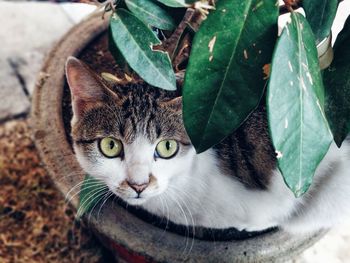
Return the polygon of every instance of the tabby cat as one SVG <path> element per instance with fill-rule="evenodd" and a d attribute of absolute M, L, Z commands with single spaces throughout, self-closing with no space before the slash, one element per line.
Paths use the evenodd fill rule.
<path fill-rule="evenodd" d="M 341 221 L 344 215 L 349 215 L 350 187 L 350 150 L 348 140 L 339 150 L 333 143 L 328 153 L 317 169 L 312 187 L 302 198 L 296 199 L 286 186 L 276 166 L 276 155 L 269 138 L 264 105 L 259 106 L 240 128 L 218 145 L 200 154 L 196 153 L 184 128 L 182 117 L 182 98 L 175 92 L 164 91 L 146 84 L 108 85 L 82 62 L 70 56 L 66 64 L 66 74 L 72 97 L 73 118 L 71 122 L 73 143 L 76 156 L 82 168 L 88 173 L 106 184 L 109 190 L 129 204 L 139 206 L 153 214 L 167 218 L 176 224 L 201 226 L 211 228 L 223 228 L 234 227 L 239 230 L 258 231 L 277 226 L 289 232 L 309 232 L 329 227 Z"/>

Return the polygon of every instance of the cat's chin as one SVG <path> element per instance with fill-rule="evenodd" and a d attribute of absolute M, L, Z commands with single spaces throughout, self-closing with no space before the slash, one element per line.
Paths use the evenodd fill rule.
<path fill-rule="evenodd" d="M 147 201 L 147 198 L 127 198 L 129 199 L 124 199 L 125 202 L 131 205 L 135 206 L 139 206 L 143 204 Z"/>

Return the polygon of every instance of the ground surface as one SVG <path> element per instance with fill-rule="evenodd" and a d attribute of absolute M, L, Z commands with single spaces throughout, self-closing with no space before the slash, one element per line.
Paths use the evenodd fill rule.
<path fill-rule="evenodd" d="M 91 11 L 91 7 L 72 5 L 60 5 L 47 3 L 23 2 L 17 1 L 13 2 L 0 0 L 0 37 L 1 41 L 0 56 L 0 263 L 15 262 L 111 262 L 110 258 L 103 251 L 101 247 L 85 228 L 74 222 L 74 212 L 66 203 L 65 199 L 54 187 L 45 171 L 41 165 L 30 136 L 27 121 L 35 79 L 43 62 L 44 57 L 56 41 L 85 15 Z M 333 230 L 314 246 L 306 251 L 297 259 L 292 262 L 298 263 L 322 262 L 333 263 L 350 262 L 350 226 L 343 226 Z M 337 19 L 335 32 L 340 30 L 346 16 L 350 10 L 350 0 L 345 0 L 339 12 L 343 14 Z"/>
<path fill-rule="evenodd" d="M 56 190 L 46 172 L 42 167 L 29 132 L 27 120 L 15 120 L 0 126 L 0 251 L 0 262 L 12 262 L 16 263 L 27 262 L 111 262 L 108 256 L 88 230 L 81 226 L 79 222 L 74 220 L 75 213 L 60 193 Z"/>

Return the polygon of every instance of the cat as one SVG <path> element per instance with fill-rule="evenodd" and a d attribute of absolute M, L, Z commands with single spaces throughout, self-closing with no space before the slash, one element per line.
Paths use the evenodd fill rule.
<path fill-rule="evenodd" d="M 76 157 L 81 166 L 86 172 L 107 185 L 110 191 L 130 205 L 138 206 L 155 215 L 166 218 L 177 224 L 218 229 L 234 227 L 239 230 L 252 231 L 260 231 L 276 226 L 290 233 L 307 233 L 330 227 L 340 222 L 349 215 L 350 187 L 350 153 L 349 140 L 345 141 L 340 149 L 333 144 L 317 169 L 312 186 L 307 193 L 300 198 L 295 198 L 292 192 L 286 186 L 276 164 L 276 155 L 270 140 L 268 132 L 266 112 L 264 105 L 260 105 L 250 116 L 238 130 L 214 147 L 200 154 L 196 153 L 185 130 L 182 118 L 182 99 L 177 92 L 164 91 L 146 84 L 108 85 L 84 63 L 71 56 L 66 63 L 66 76 L 71 91 L 73 116 L 71 123 L 73 144 Z"/>

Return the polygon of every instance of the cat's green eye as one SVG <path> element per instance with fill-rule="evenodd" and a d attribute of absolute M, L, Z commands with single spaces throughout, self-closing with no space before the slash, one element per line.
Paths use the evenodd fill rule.
<path fill-rule="evenodd" d="M 155 156 L 158 157 L 165 159 L 167 159 L 171 158 L 176 155 L 176 154 L 178 151 L 178 142 L 174 140 L 163 140 L 158 143 L 156 147 Z"/>
<path fill-rule="evenodd" d="M 99 143 L 99 147 L 102 154 L 107 157 L 110 158 L 114 158 L 119 156 L 122 152 L 123 146 L 121 142 L 121 141 L 118 140 L 110 137 L 106 137 L 102 139 L 101 139 Z"/>

